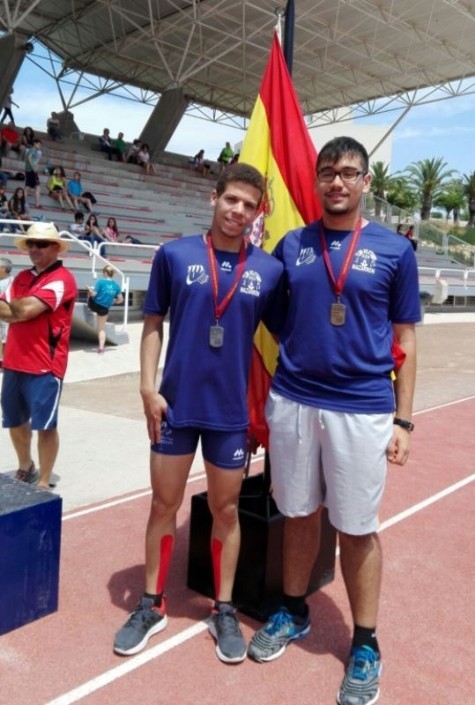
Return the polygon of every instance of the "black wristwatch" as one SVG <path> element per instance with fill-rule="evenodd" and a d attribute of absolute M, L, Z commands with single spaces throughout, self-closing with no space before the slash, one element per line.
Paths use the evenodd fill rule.
<path fill-rule="evenodd" d="M 401 427 L 410 432 L 414 430 L 415 426 L 413 423 L 405 419 L 394 417 L 393 422 L 393 424 L 397 425 Z"/>

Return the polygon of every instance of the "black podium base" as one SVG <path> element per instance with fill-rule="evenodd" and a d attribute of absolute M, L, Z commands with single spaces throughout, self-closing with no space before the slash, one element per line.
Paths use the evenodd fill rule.
<path fill-rule="evenodd" d="M 261 474 L 244 479 L 239 504 L 239 515 L 241 530 L 241 547 L 235 581 L 233 597 L 234 603 L 243 613 L 264 622 L 282 603 L 282 565 L 284 517 L 278 511 L 274 501 L 265 491 L 264 476 Z M 210 597 L 214 596 L 213 574 L 210 551 L 211 517 L 207 503 L 207 492 L 192 496 L 191 503 L 190 534 L 188 565 L 188 587 Z M 322 514 L 320 551 L 312 573 L 308 593 L 312 593 L 334 579 L 336 532 L 328 521 L 326 509 Z"/>

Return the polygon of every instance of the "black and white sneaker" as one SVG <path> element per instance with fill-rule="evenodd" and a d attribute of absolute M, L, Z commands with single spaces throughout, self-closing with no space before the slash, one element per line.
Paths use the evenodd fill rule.
<path fill-rule="evenodd" d="M 218 603 L 214 608 L 208 624 L 210 632 L 216 642 L 216 653 L 219 659 L 225 663 L 239 663 L 245 660 L 247 652 L 247 648 L 239 624 L 235 608 L 229 604 Z"/>
<path fill-rule="evenodd" d="M 122 655 L 132 655 L 141 651 L 146 645 L 150 637 L 165 629 L 167 622 L 165 599 L 163 596 L 160 607 L 156 607 L 152 598 L 142 596 L 136 608 L 122 628 L 116 634 L 113 648 L 115 653 Z"/>

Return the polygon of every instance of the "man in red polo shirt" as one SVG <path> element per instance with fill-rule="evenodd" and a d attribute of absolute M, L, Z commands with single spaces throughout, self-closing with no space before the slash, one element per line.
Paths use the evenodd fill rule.
<path fill-rule="evenodd" d="M 30 483 L 37 481 L 39 487 L 48 489 L 59 446 L 57 427 L 58 408 L 67 364 L 73 309 L 77 291 L 75 279 L 58 258 L 59 254 L 66 251 L 69 245 L 61 239 L 53 224 L 37 222 L 30 226 L 24 237 L 16 241 L 17 247 L 29 254 L 33 267 L 20 272 L 0 299 L 0 319 L 11 324 L 4 353 L 1 403 L 4 428 L 9 428 L 12 442 L 18 457 L 17 479 Z M 31 454 L 32 430 L 38 431 L 39 475 L 36 470 Z"/>

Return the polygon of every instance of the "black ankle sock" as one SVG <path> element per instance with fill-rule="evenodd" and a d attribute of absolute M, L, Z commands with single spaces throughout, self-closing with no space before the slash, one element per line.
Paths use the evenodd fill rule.
<path fill-rule="evenodd" d="M 379 653 L 380 653 L 379 645 L 376 636 L 376 628 L 367 628 L 356 625 L 355 624 L 352 645 L 353 647 L 368 646 Z"/>
<path fill-rule="evenodd" d="M 308 614 L 308 607 L 305 600 L 305 595 L 299 596 L 291 596 L 284 593 L 283 600 L 283 604 L 288 610 L 292 615 L 303 618 L 306 618 Z"/>
<path fill-rule="evenodd" d="M 218 600 L 216 599 L 214 603 L 214 609 L 218 610 L 221 605 L 227 605 L 232 607 L 232 602 L 230 601 L 226 601 Z"/>
<path fill-rule="evenodd" d="M 146 592 L 145 591 L 144 596 L 148 598 L 153 599 L 155 608 L 156 607 L 160 607 L 161 606 L 163 593 L 159 594 L 151 594 Z"/>

